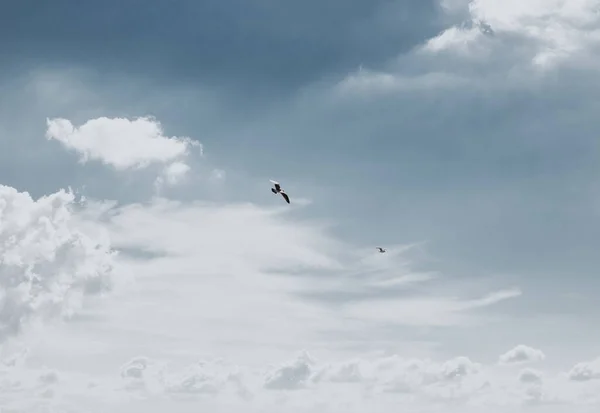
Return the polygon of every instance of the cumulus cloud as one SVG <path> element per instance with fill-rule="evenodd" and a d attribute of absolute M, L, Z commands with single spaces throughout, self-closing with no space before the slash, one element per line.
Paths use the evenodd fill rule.
<path fill-rule="evenodd" d="M 530 369 L 523 369 L 519 374 L 519 380 L 521 383 L 525 383 L 527 384 L 531 383 L 540 384 L 542 383 L 542 374 L 536 370 Z"/>
<path fill-rule="evenodd" d="M 188 394 L 204 394 L 213 395 L 219 392 L 224 382 L 222 382 L 216 377 L 212 375 L 204 369 L 202 364 L 196 364 L 183 373 L 179 378 L 168 385 L 167 391 L 171 393 Z"/>
<path fill-rule="evenodd" d="M 281 390 L 292 390 L 304 387 L 310 377 L 313 373 L 313 367 L 315 363 L 311 356 L 306 352 L 302 352 L 294 361 L 281 366 L 276 369 L 267 375 L 264 386 L 268 389 Z"/>
<path fill-rule="evenodd" d="M 174 186 L 179 184 L 183 182 L 188 174 L 191 168 L 185 162 L 177 161 L 170 164 L 164 168 L 160 176 L 157 177 L 155 181 L 155 188 L 157 192 L 161 192 L 160 191 L 164 185 L 170 186 Z"/>
<path fill-rule="evenodd" d="M 165 168 L 164 174 L 166 178 L 167 183 L 174 185 L 178 183 L 183 179 L 190 169 L 188 165 L 182 162 L 174 162 Z"/>
<path fill-rule="evenodd" d="M 457 357 L 440 363 L 426 359 L 412 359 L 394 355 L 375 358 L 359 358 L 331 363 L 320 364 L 305 351 L 294 360 L 283 364 L 267 374 L 264 388 L 280 390 L 287 390 L 307 388 L 307 386 L 352 385 L 362 386 L 380 393 L 406 393 L 435 392 L 445 386 L 459 384 L 481 373 L 483 366 L 465 357 Z"/>
<path fill-rule="evenodd" d="M 329 380 L 338 383 L 346 383 L 367 382 L 370 378 L 365 375 L 365 366 L 363 361 L 359 359 L 356 359 L 332 365 L 327 366 L 321 369 L 315 378 L 316 381 L 321 380 Z M 366 369 L 368 372 L 369 368 L 367 365 Z"/>
<path fill-rule="evenodd" d="M 512 0 L 500 3 L 493 0 L 443 0 L 439 2 L 449 18 L 460 20 L 417 47 L 410 53 L 391 59 L 387 69 L 374 71 L 363 68 L 345 77 L 335 88 L 335 92 L 351 93 L 363 96 L 377 96 L 383 93 L 396 93 L 431 90 L 473 90 L 495 88 L 514 83 L 522 87 L 531 87 L 536 84 L 535 79 L 544 79 L 544 75 L 558 68 L 566 67 L 578 70 L 596 69 L 600 63 L 596 56 L 600 46 L 600 17 L 597 12 L 597 0 Z"/>
<path fill-rule="evenodd" d="M 233 364 L 220 359 L 203 359 L 186 366 L 176 367 L 143 357 L 135 357 L 120 370 L 124 386 L 108 380 L 100 385 L 105 391 L 97 393 L 95 397 L 106 397 L 109 388 L 139 395 L 144 394 L 144 399 L 156 402 L 167 399 L 173 402 L 193 400 L 199 406 L 228 406 L 229 411 L 275 411 L 282 408 L 282 403 L 289 409 L 319 408 L 329 412 L 356 411 L 375 406 L 384 409 L 400 403 L 406 408 L 426 412 L 433 412 L 441 406 L 449 412 L 479 411 L 508 412 L 528 408 L 533 404 L 547 407 L 539 411 L 552 411 L 551 406 L 566 407 L 577 412 L 600 401 L 598 395 L 592 396 L 598 387 L 583 391 L 575 384 L 564 380 L 564 376 L 556 374 L 544 379 L 539 371 L 526 369 L 519 372 L 518 380 L 501 374 L 493 366 L 475 362 L 466 357 L 458 357 L 443 361 L 424 359 L 409 359 L 396 355 L 359 358 L 323 363 L 318 362 L 306 351 L 302 351 L 295 358 L 272 367 L 269 371 Z"/>
<path fill-rule="evenodd" d="M 76 215 L 79 207 L 72 192 L 62 191 L 35 199 L 25 192 L 19 192 L 14 188 L 2 185 L 0 189 L 0 242 L 2 246 L 0 260 L 0 343 L 19 332 L 28 319 L 58 316 L 67 316 L 80 305 L 82 296 L 101 293 L 111 288 L 114 262 L 114 255 L 108 237 L 98 228 L 89 233 L 80 224 Z"/>
<path fill-rule="evenodd" d="M 299 411 L 362 411 L 378 402 L 382 409 L 402 402 L 411 408 L 433 408 L 440 404 L 463 407 L 519 405 L 532 398 L 539 402 L 547 393 L 524 393 L 514 375 L 507 380 L 493 368 L 464 357 L 437 360 L 398 356 L 356 357 L 323 363 L 307 352 L 265 371 L 265 360 L 299 347 L 336 350 L 350 343 L 363 349 L 378 346 L 377 329 L 400 325 L 422 327 L 462 325 L 486 319 L 481 310 L 521 295 L 520 289 L 497 290 L 471 298 L 466 295 L 449 296 L 446 287 L 453 282 L 446 278 L 442 295 L 434 288 L 444 275 L 412 271 L 402 246 L 389 246 L 386 256 L 341 242 L 320 224 L 295 220 L 287 207 L 266 208 L 248 203 L 183 202 L 157 197 L 146 203 L 124 204 L 99 200 L 77 203 L 72 193 L 63 191 L 36 201 L 12 188 L 6 187 L 2 206 L 2 237 L 19 248 L 7 249 L 2 259 L 19 270 L 6 272 L 1 281 L 12 289 L 13 274 L 22 275 L 19 284 L 28 286 L 15 302 L 31 317 L 53 314 L 38 303 L 48 301 L 60 310 L 72 308 L 68 297 L 105 291 L 114 277 L 114 266 L 136 275 L 135 289 L 126 291 L 126 299 L 115 299 L 95 312 L 96 319 L 85 323 L 85 333 L 92 341 L 95 335 L 108 346 L 97 361 L 90 357 L 76 359 L 67 349 L 51 360 L 69 359 L 67 371 L 59 371 L 59 381 L 43 380 L 43 371 L 17 385 L 21 395 L 33 391 L 31 400 L 77 396 L 105 407 L 145 402 L 159 412 L 159 403 L 197 399 L 203 408 L 228 408 L 232 411 L 280 411 L 283 405 Z M 230 353 L 233 348 L 237 357 L 256 362 L 252 367 L 210 361 L 188 362 L 202 351 Z M 153 357 L 135 356 L 110 378 L 105 378 L 105 362 L 125 353 L 130 356 L 150 350 Z M 20 327 L 23 317 L 14 318 L 4 305 L 0 320 L 10 327 L 16 318 Z M 88 376 L 82 377 L 69 370 L 81 363 Z M 16 386 L 14 370 L 7 385 L 0 389 L 3 398 L 9 386 Z M 184 176 L 188 169 L 173 167 L 173 176 Z M 404 332 L 394 334 L 391 341 L 402 341 Z M 10 408 L 19 397 L 8 395 Z M 40 278 L 45 289 L 33 287 Z M 166 168 L 179 160 L 165 160 Z"/>
<path fill-rule="evenodd" d="M 126 378 L 140 379 L 143 377 L 144 373 L 148 366 L 148 358 L 141 356 L 133 359 L 128 362 L 122 367 L 121 372 L 121 377 Z"/>
<path fill-rule="evenodd" d="M 570 380 L 581 382 L 600 379 L 600 358 L 590 361 L 578 363 L 569 371 L 568 376 Z"/>
<path fill-rule="evenodd" d="M 234 397 L 239 397 L 242 401 L 253 397 L 244 380 L 244 376 L 238 366 L 218 360 L 210 359 L 203 359 L 181 368 L 173 368 L 166 362 L 162 362 L 142 356 L 137 356 L 121 367 L 121 377 L 124 382 L 122 389 L 128 392 L 149 395 L 166 395 L 177 399 L 181 397 L 215 397 L 230 390 L 234 390 Z"/>
<path fill-rule="evenodd" d="M 165 170 L 166 179 L 176 180 L 187 172 L 187 166 L 178 160 L 188 155 L 192 147 L 201 147 L 200 143 L 187 137 L 171 137 L 165 136 L 160 123 L 154 119 L 147 117 L 143 117 L 131 120 L 126 118 L 113 118 L 102 117 L 89 120 L 80 126 L 74 126 L 70 120 L 59 118 L 47 119 L 46 139 L 59 141 L 65 148 L 74 151 L 80 155 L 80 162 L 84 163 L 90 160 L 98 160 L 119 170 L 144 168 L 153 163 L 163 164 L 172 163 Z"/>
<path fill-rule="evenodd" d="M 303 350 L 295 357 L 266 369 L 231 363 L 223 359 L 203 358 L 185 366 L 142 356 L 134 357 L 111 375 L 92 378 L 65 371 L 60 373 L 46 369 L 27 369 L 12 367 L 0 372 L 0 397 L 9 408 L 24 407 L 21 396 L 27 395 L 28 408 L 39 407 L 50 397 L 56 403 L 76 395 L 76 400 L 87 400 L 90 405 L 136 408 L 147 406 L 145 411 L 158 412 L 164 407 L 185 408 L 187 402 L 193 401 L 196 408 L 227 408 L 229 412 L 256 411 L 277 411 L 284 407 L 293 411 L 308 411 L 317 408 L 327 412 L 345 412 L 377 407 L 383 411 L 401 403 L 408 411 L 435 412 L 441 408 L 450 412 L 490 411 L 499 413 L 525 411 L 533 405 L 538 406 L 541 412 L 558 412 L 566 408 L 574 412 L 593 412 L 600 402 L 600 386 L 581 387 L 588 382 L 568 380 L 568 376 L 559 373 L 545 375 L 534 369 L 522 369 L 517 376 L 505 375 L 496 366 L 476 362 L 467 357 L 457 357 L 446 360 L 407 358 L 397 355 L 366 356 L 332 361 L 319 361 Z M 74 412 L 86 405 L 70 403 Z"/>
<path fill-rule="evenodd" d="M 503 42 L 510 42 L 516 45 L 515 52 L 519 53 L 530 62 L 535 65 L 547 66 L 563 62 L 567 59 L 587 57 L 586 53 L 596 49 L 600 44 L 600 18 L 597 12 L 597 2 L 593 0 L 553 0 L 549 1 L 533 0 L 512 0 L 503 2 L 501 6 L 493 0 L 474 0 L 468 3 L 469 20 L 466 25 L 452 27 L 427 42 L 423 50 L 434 52 L 450 50 L 469 54 L 487 51 Z"/>
<path fill-rule="evenodd" d="M 541 350 L 537 349 L 524 345 L 517 345 L 516 347 L 503 354 L 499 358 L 499 363 L 507 365 L 508 364 L 516 364 L 533 362 L 537 362 L 541 361 L 545 359 L 545 354 Z"/>

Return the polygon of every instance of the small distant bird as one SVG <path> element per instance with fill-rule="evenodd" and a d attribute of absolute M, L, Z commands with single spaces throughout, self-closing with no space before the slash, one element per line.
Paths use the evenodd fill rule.
<path fill-rule="evenodd" d="M 376 247 L 379 251 L 381 253 L 385 253 L 386 251 L 387 250 L 381 247 Z"/>
<path fill-rule="evenodd" d="M 274 186 L 271 190 L 274 194 L 281 194 L 282 196 L 288 204 L 290 204 L 290 200 L 289 197 L 281 187 L 279 183 L 277 181 L 271 180 L 270 179 L 271 184 L 272 182 Z"/>

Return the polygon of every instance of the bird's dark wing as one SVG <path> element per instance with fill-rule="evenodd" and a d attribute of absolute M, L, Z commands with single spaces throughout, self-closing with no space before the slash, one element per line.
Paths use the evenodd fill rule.
<path fill-rule="evenodd" d="M 282 192 L 281 194 L 288 204 L 290 204 L 290 200 L 287 194 Z"/>
<path fill-rule="evenodd" d="M 270 179 L 269 181 L 273 184 L 277 191 L 281 190 L 280 185 L 277 181 L 273 180 Z"/>

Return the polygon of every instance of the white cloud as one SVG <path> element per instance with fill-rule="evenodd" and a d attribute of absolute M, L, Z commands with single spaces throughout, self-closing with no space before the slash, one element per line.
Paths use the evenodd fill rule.
<path fill-rule="evenodd" d="M 169 186 L 174 186 L 182 183 L 185 179 L 191 169 L 185 162 L 177 161 L 170 164 L 164 168 L 160 176 L 157 177 L 154 184 L 156 190 L 158 194 L 165 184 Z"/>
<path fill-rule="evenodd" d="M 192 147 L 201 146 L 198 142 L 186 137 L 170 137 L 164 136 L 161 124 L 152 118 L 143 117 L 132 120 L 125 118 L 113 118 L 101 117 L 96 119 L 89 120 L 79 127 L 74 126 L 69 120 L 60 118 L 47 119 L 47 127 L 46 138 L 58 141 L 68 149 L 73 150 L 80 155 L 80 161 L 84 163 L 91 159 L 98 160 L 119 170 L 135 168 L 144 168 L 153 163 L 170 163 L 186 156 Z M 166 171 L 167 177 L 180 176 L 184 168 L 181 162 L 171 164 Z"/>
<path fill-rule="evenodd" d="M 93 232 L 86 231 L 74 216 L 78 207 L 72 192 L 61 191 L 35 200 L 28 194 L 7 186 L 0 186 L 0 242 L 3 246 L 0 256 L 0 343 L 19 332 L 27 320 L 57 316 L 67 316 L 80 305 L 82 296 L 101 293 L 111 287 L 113 270 L 114 254 L 111 250 L 109 239 L 97 226 Z"/>
<path fill-rule="evenodd" d="M 561 67 L 595 71 L 600 65 L 600 61 L 597 57 L 600 49 L 600 17 L 596 0 L 510 0 L 501 3 L 495 0 L 440 0 L 441 7 L 451 19 L 459 18 L 460 22 L 451 26 L 405 55 L 391 59 L 386 70 L 373 71 L 362 68 L 355 73 L 351 73 L 335 86 L 335 93 L 350 94 L 365 96 L 415 92 L 452 90 L 505 89 L 507 84 L 515 83 L 522 88 L 533 87 L 535 79 L 544 79 L 544 74 Z"/>
<path fill-rule="evenodd" d="M 66 222 L 50 225 L 58 235 L 51 235 L 41 216 L 57 217 L 58 205 L 28 220 L 23 230 L 1 230 L 0 241 L 14 238 L 22 258 L 17 273 L 24 277 L 30 261 L 45 263 L 35 270 L 46 283 L 43 290 L 28 286 L 14 295 L 15 307 L 28 310 L 28 318 L 8 316 L 10 307 L 0 307 L 0 323 L 18 325 L 80 309 L 70 323 L 59 325 L 41 337 L 21 330 L 22 343 L 32 354 L 0 367 L 0 404 L 11 411 L 122 411 L 307 412 L 392 411 L 400 406 L 408 412 L 596 412 L 600 402 L 600 375 L 597 360 L 577 364 L 567 373 L 552 371 L 552 363 L 564 365 L 555 348 L 548 364 L 542 351 L 519 345 L 496 360 L 526 326 L 543 327 L 503 312 L 521 312 L 520 289 L 505 289 L 504 280 L 493 283 L 481 275 L 475 280 L 418 270 L 391 246 L 385 255 L 346 244 L 308 219 L 298 220 L 284 204 L 269 208 L 247 203 L 182 202 L 159 198 L 138 204 L 64 201 L 62 194 L 54 202 L 70 204 Z M 595 20 L 585 20 L 591 2 L 472 1 L 442 0 L 447 10 L 457 16 L 463 5 L 470 23 L 452 26 L 417 51 L 379 71 L 365 70 L 352 74 L 337 86 L 340 93 L 421 94 L 437 99 L 431 91 L 460 92 L 478 87 L 491 71 L 497 75 L 494 87 L 503 88 L 517 66 L 556 67 L 557 63 L 582 64 L 597 58 Z M 192 176 L 187 156 L 192 149 L 186 138 L 168 138 L 154 119 L 93 119 L 76 128 L 71 122 L 84 118 L 80 110 L 69 119 L 48 119 L 48 136 L 79 155 L 84 163 L 95 159 L 120 171 L 156 165 L 160 185 L 177 185 Z M 73 267 L 100 274 L 108 287 L 126 271 L 136 275 L 136 284 L 81 309 L 83 287 L 67 269 Z M 61 83 L 45 83 L 44 99 L 74 100 Z M 76 247 L 65 241 L 80 237 L 101 243 L 94 262 L 88 247 Z M 0 220 L 0 225 L 32 215 L 21 206 Z M 225 187 L 225 174 L 210 167 L 205 176 Z M 67 256 L 61 262 L 45 251 L 61 245 Z M 524 369 L 517 362 L 535 362 L 538 370 Z M 9 280 L 2 266 L 0 291 Z M 231 363 L 216 362 L 210 356 L 225 356 Z M 303 348 L 309 350 L 294 358 L 290 355 Z M 569 359 L 574 352 L 561 342 Z M 102 272 L 102 262 L 110 263 L 110 270 Z M 119 256 L 110 255 L 111 247 L 120 251 Z M 20 328 L 10 331 L 12 339 Z"/>
<path fill-rule="evenodd" d="M 457 76 L 441 72 L 434 72 L 416 76 L 406 76 L 383 72 L 379 72 L 362 69 L 355 73 L 349 75 L 336 85 L 336 91 L 344 96 L 350 94 L 358 95 L 367 93 L 371 94 L 383 94 L 392 92 L 415 91 L 427 89 L 449 88 L 455 88 L 466 84 L 467 80 Z"/>
<path fill-rule="evenodd" d="M 439 52 L 449 49 L 467 55 L 477 52 L 482 52 L 483 50 L 478 46 L 482 46 L 477 41 L 483 41 L 490 40 L 484 37 L 483 40 L 480 40 L 482 33 L 479 25 L 475 25 L 475 27 L 470 29 L 465 29 L 457 27 L 452 27 L 446 30 L 441 34 L 429 40 L 423 48 L 425 51 L 434 52 Z"/>
<path fill-rule="evenodd" d="M 138 357 L 131 360 L 124 365 L 121 370 L 121 376 L 125 378 L 131 378 L 138 379 L 142 378 L 146 369 L 148 365 L 148 359 L 145 357 Z"/>
<path fill-rule="evenodd" d="M 424 49 L 433 52 L 448 51 L 464 51 L 470 47 L 478 47 L 477 53 L 486 48 L 492 48 L 503 42 L 511 42 L 516 46 L 515 51 L 528 59 L 531 64 L 544 66 L 556 64 L 575 57 L 580 59 L 600 45 L 600 19 L 597 0 L 511 0 L 500 3 L 492 0 L 473 0 L 468 5 L 471 25 L 452 27 L 427 42 Z"/>
<path fill-rule="evenodd" d="M 569 371 L 568 376 L 570 380 L 581 382 L 600 379 L 600 358 L 591 361 L 578 363 Z"/>
<path fill-rule="evenodd" d="M 73 402 L 84 400 L 97 407 L 112 407 L 119 411 L 134 408 L 138 411 L 158 412 L 167 407 L 182 412 L 190 402 L 198 409 L 214 408 L 218 411 L 238 412 L 257 411 L 309 411 L 316 408 L 328 412 L 364 411 L 367 407 L 385 411 L 400 404 L 408 411 L 432 412 L 470 412 L 487 411 L 499 413 L 529 411 L 534 405 L 539 412 L 557 413 L 563 411 L 592 413 L 600 401 L 600 386 L 586 386 L 579 382 L 568 381 L 565 375 L 558 373 L 545 375 L 532 369 L 522 370 L 517 377 L 503 374 L 494 366 L 475 362 L 466 357 L 458 357 L 446 360 L 406 359 L 396 355 L 357 358 L 330 362 L 318 362 L 304 350 L 294 358 L 267 369 L 235 364 L 221 359 L 203 358 L 186 365 L 179 365 L 145 357 L 135 357 L 120 369 L 95 379 L 67 372 L 57 373 L 47 369 L 10 369 L 0 373 L 0 394 L 7 407 L 24 406 L 19 395 L 27 395 L 29 406 L 42 406 L 50 399 L 56 406 L 69 404 L 71 410 L 80 411 L 86 404 Z"/>
<path fill-rule="evenodd" d="M 324 392 L 332 385 L 356 385 L 361 390 L 356 395 L 343 392 L 342 403 L 357 403 L 370 394 L 381 396 L 407 385 L 427 400 L 458 391 L 458 383 L 476 376 L 481 366 L 464 357 L 437 364 L 429 361 L 403 362 L 392 358 L 320 364 L 305 352 L 299 358 L 264 372 L 264 364 L 302 344 L 317 349 L 322 345 L 321 332 L 339 329 L 341 319 L 348 317 L 342 326 L 355 334 L 364 335 L 366 325 L 351 319 L 355 311 L 348 307 L 332 311 L 305 300 L 298 293 L 316 289 L 328 290 L 332 279 L 361 277 L 366 285 L 377 290 L 404 289 L 439 279 L 428 274 L 413 274 L 402 253 L 408 248 L 393 247 L 385 257 L 372 250 L 357 250 L 336 240 L 318 225 L 290 220 L 286 208 L 279 206 L 271 210 L 248 204 L 215 204 L 207 202 L 178 202 L 156 197 L 150 203 L 125 205 L 87 200 L 77 208 L 65 208 L 62 203 L 75 203 L 72 195 L 61 193 L 37 203 L 48 216 L 63 216 L 63 227 L 78 234 L 104 235 L 105 248 L 95 249 L 101 257 L 108 257 L 119 272 L 136 274 L 136 283 L 108 296 L 90 314 L 94 317 L 65 325 L 61 333 L 65 342 L 77 340 L 81 343 L 102 341 L 104 350 L 80 348 L 73 352 L 68 344 L 61 348 L 44 339 L 34 351 L 34 356 L 52 362 L 52 368 L 60 368 L 58 382 L 39 399 L 67 400 L 69 394 L 78 393 L 77 397 L 121 405 L 132 397 L 141 400 L 166 397 L 174 401 L 197 397 L 215 399 L 217 407 L 254 400 L 257 407 L 275 408 L 282 389 L 314 392 L 305 400 L 291 395 L 290 405 L 299 406 L 305 402 L 312 406 L 320 400 L 334 412 L 338 408 Z M 256 367 L 220 369 L 219 364 L 192 363 L 180 370 L 168 366 L 185 362 L 201 353 L 232 355 L 248 364 L 255 360 Z M 468 311 L 517 294 L 510 292 L 476 300 L 457 300 L 451 310 Z M 39 219 L 29 217 L 22 205 L 36 206 L 34 201 L 21 194 L 20 208 L 4 207 L 15 214 L 13 221 L 38 225 Z M 103 372 L 108 362 L 115 363 L 117 356 L 128 354 L 133 359 L 121 368 L 120 380 L 106 378 Z M 104 260 L 92 261 L 83 253 L 86 270 L 105 275 L 98 267 Z M 384 302 L 384 314 L 368 316 L 373 321 L 385 321 L 395 309 Z M 430 323 L 413 308 L 414 315 L 404 315 L 412 324 Z M 23 383 L 20 392 L 40 392 L 38 375 L 34 384 Z M 443 302 L 438 296 L 424 298 L 434 307 Z M 30 237 L 22 237 L 22 245 L 32 245 Z M 135 356 L 140 351 L 152 353 L 152 357 Z M 65 228 L 63 245 L 71 239 Z M 326 346 L 335 352 L 335 340 Z M 363 342 L 372 342 L 372 337 L 364 336 Z M 112 257 L 110 247 L 120 252 Z M 21 367 L 28 375 L 34 370 Z M 19 194 L 11 189 L 4 189 L 10 194 Z M 390 371 L 386 364 L 401 371 Z M 88 388 L 90 381 L 98 384 Z"/>
<path fill-rule="evenodd" d="M 165 167 L 164 173 L 166 180 L 170 185 L 174 185 L 182 181 L 191 168 L 188 165 L 182 162 L 175 162 Z"/>
<path fill-rule="evenodd" d="M 279 390 L 293 390 L 305 387 L 313 372 L 313 366 L 315 363 L 308 352 L 303 352 L 292 362 L 284 364 L 268 374 L 265 380 L 264 386 L 266 389 Z"/>
<path fill-rule="evenodd" d="M 397 351 L 405 344 L 407 331 L 418 332 L 485 322 L 498 303 L 521 296 L 521 290 L 486 284 L 487 294 L 451 294 L 453 279 L 441 273 L 414 271 L 406 255 L 410 246 L 388 245 L 388 254 L 378 254 L 374 248 L 359 248 L 337 239 L 324 225 L 296 219 L 285 204 L 269 208 L 247 203 L 184 202 L 157 197 L 143 203 L 129 204 L 100 200 L 77 203 L 73 195 L 64 191 L 35 201 L 10 187 L 1 187 L 1 240 L 15 246 L 3 252 L 3 263 L 10 262 L 17 271 L 1 272 L 3 287 L 12 283 L 11 273 L 20 276 L 17 308 L 34 318 L 44 318 L 74 307 L 79 315 L 41 338 L 34 333 L 22 335 L 22 340 L 32 346 L 29 357 L 0 371 L 0 402 L 12 409 L 34 411 L 50 404 L 62 410 L 110 409 L 117 411 L 199 410 L 235 412 L 306 411 L 345 412 L 360 411 L 389 411 L 391 405 L 432 413 L 441 407 L 457 411 L 515 411 L 521 406 L 559 401 L 573 406 L 582 401 L 598 402 L 592 387 L 578 388 L 583 382 L 545 374 L 529 371 L 508 373 L 499 367 L 478 362 L 471 357 L 440 358 L 436 352 L 418 348 L 432 358 Z M 91 276 L 97 286 L 109 286 L 124 274 L 135 274 L 135 284 L 123 286 L 93 305 L 81 309 L 84 292 L 99 293 L 86 280 Z M 164 179 L 172 172 L 174 184 L 189 171 L 178 157 L 165 161 Z M 9 327 L 14 317 L 3 307 L 0 320 Z M 302 348 L 308 349 L 289 361 L 269 366 Z M 34 272 L 44 281 L 42 290 L 33 287 Z M 384 355 L 364 355 L 371 349 L 381 350 Z M 69 297 L 78 297 L 75 308 Z"/>
<path fill-rule="evenodd" d="M 458 298 L 435 295 L 430 296 L 408 297 L 401 300 L 391 299 L 366 300 L 353 305 L 348 305 L 348 312 L 355 318 L 371 322 L 384 321 L 391 324 L 406 325 L 441 326 L 464 325 L 480 322 L 485 317 L 470 313 L 472 310 L 493 305 L 505 300 L 521 296 L 520 290 L 501 290 L 476 299 L 470 299 Z"/>
<path fill-rule="evenodd" d="M 528 346 L 522 345 L 517 345 L 517 346 L 499 357 L 499 364 L 515 364 L 533 362 L 537 362 L 541 361 L 545 359 L 545 354 L 541 350 L 533 348 Z"/>
<path fill-rule="evenodd" d="M 472 0 L 440 0 L 440 4 L 443 10 L 448 13 L 456 13 L 461 11 L 465 9 L 467 9 L 468 5 L 471 1 Z"/>
<path fill-rule="evenodd" d="M 529 369 L 523 369 L 519 374 L 519 381 L 523 383 L 529 384 L 530 383 L 540 384 L 542 381 L 542 375 L 539 371 L 531 369 L 527 368 Z"/>

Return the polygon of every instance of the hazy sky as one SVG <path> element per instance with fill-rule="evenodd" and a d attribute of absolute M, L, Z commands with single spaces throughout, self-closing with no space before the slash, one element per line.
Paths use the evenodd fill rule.
<path fill-rule="evenodd" d="M 26 0 L 1 6 L 0 18 L 0 316 L 0 406 L 15 412 L 160 412 L 164 411 L 265 412 L 501 412 L 592 412 L 600 408 L 599 294 L 600 199 L 599 148 L 600 111 L 600 3 L 596 0 L 238 1 L 56 1 L 46 4 Z M 270 192 L 268 179 L 279 180 L 292 198 L 291 206 Z"/>

